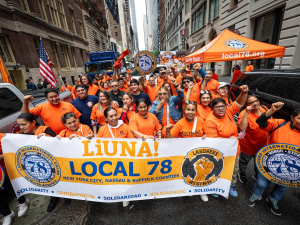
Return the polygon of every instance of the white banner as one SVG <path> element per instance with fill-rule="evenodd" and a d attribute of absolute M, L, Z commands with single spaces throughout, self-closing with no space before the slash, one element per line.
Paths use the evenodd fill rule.
<path fill-rule="evenodd" d="M 8 134 L 2 140 L 2 144 L 7 170 L 16 194 L 17 198 L 28 193 L 103 202 L 111 202 L 128 201 L 159 198 L 177 197 L 190 195 L 209 194 L 216 193 L 228 197 L 237 148 L 237 139 L 231 139 L 189 138 L 175 139 L 164 139 L 156 142 L 149 140 L 144 142 L 139 139 L 114 139 L 94 138 L 90 140 L 83 138 L 70 140 L 66 138 L 60 140 L 50 137 L 42 137 L 38 140 L 36 136 L 15 134 Z"/>

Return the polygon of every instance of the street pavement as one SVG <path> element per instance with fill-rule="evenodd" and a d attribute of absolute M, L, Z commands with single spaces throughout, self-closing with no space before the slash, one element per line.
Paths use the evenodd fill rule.
<path fill-rule="evenodd" d="M 237 224 L 249 225 L 268 224 L 276 225 L 279 224 L 299 224 L 300 218 L 300 193 L 298 189 L 288 189 L 279 203 L 279 206 L 282 211 L 282 216 L 279 217 L 272 214 L 265 200 L 272 190 L 273 184 L 266 190 L 261 201 L 257 202 L 254 207 L 249 207 L 245 204 L 245 200 L 249 198 L 255 182 L 251 177 L 253 174 L 253 160 L 250 161 L 247 172 L 248 184 L 244 185 L 237 181 L 236 188 L 238 193 L 238 197 L 230 197 L 227 199 L 221 196 L 217 199 L 209 195 L 209 202 L 203 202 L 199 195 L 182 197 L 136 201 L 131 202 L 125 209 L 121 203 L 107 203 L 89 202 L 73 200 L 69 206 L 65 206 L 62 199 L 54 211 L 48 214 L 45 209 L 51 197 L 32 195 L 27 196 L 31 200 L 31 205 L 29 211 L 24 217 L 15 219 L 13 224 L 37 224 L 41 225 L 60 224 L 84 225 L 105 224 L 160 224 L 164 225 L 169 224 L 228 224 L 232 225 Z M 227 82 L 231 82 L 231 77 L 220 77 L 219 81 Z M 15 199 L 11 204 L 12 209 L 17 213 L 17 203 Z"/>

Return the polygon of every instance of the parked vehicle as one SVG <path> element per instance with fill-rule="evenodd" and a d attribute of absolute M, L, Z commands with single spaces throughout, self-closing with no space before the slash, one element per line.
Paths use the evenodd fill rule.
<path fill-rule="evenodd" d="M 38 90 L 34 91 L 30 90 L 20 91 L 13 85 L 8 83 L 0 83 L 0 133 L 16 133 L 20 130 L 16 122 L 17 118 L 20 114 L 23 103 L 23 99 L 24 95 L 31 95 L 34 97 L 32 102 L 28 104 L 30 109 L 40 104 L 47 102 L 44 95 L 44 90 Z M 67 90 L 63 92 L 59 92 L 60 100 L 68 102 L 72 102 L 73 99 L 70 91 Z M 39 122 L 41 123 L 42 121 L 40 118 Z"/>
<path fill-rule="evenodd" d="M 90 60 L 90 62 L 85 63 L 85 73 L 88 74 L 93 80 L 94 75 L 102 73 L 103 75 L 105 72 L 110 76 L 112 76 L 113 72 L 113 66 L 115 62 L 119 57 L 120 53 L 112 51 L 108 51 L 104 52 L 97 52 L 91 53 L 89 54 Z M 124 68 L 126 65 L 125 58 L 122 59 Z"/>
<path fill-rule="evenodd" d="M 248 85 L 249 89 L 249 93 L 258 96 L 261 104 L 266 106 L 270 108 L 272 103 L 280 101 L 284 103 L 284 107 L 274 114 L 274 117 L 289 120 L 292 112 L 295 108 L 300 108 L 300 69 L 290 70 L 284 70 L 264 69 L 262 70 L 255 70 L 252 72 L 246 72 L 241 74 L 241 75 L 232 86 L 234 95 L 238 96 L 239 94 L 237 86 Z"/>

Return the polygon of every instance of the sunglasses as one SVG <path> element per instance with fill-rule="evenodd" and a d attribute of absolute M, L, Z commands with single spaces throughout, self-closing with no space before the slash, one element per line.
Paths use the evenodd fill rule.
<path fill-rule="evenodd" d="M 197 102 L 195 101 L 186 101 L 186 104 L 190 104 L 197 105 Z"/>
<path fill-rule="evenodd" d="M 202 89 L 200 93 L 203 94 L 210 94 L 210 91 L 209 90 L 205 90 L 204 92 Z"/>
<path fill-rule="evenodd" d="M 182 84 L 190 83 L 190 80 L 185 80 L 187 81 L 182 82 Z"/>
<path fill-rule="evenodd" d="M 158 95 L 167 95 L 167 93 L 158 93 Z"/>
<path fill-rule="evenodd" d="M 110 87 L 114 88 L 119 86 L 118 85 L 113 85 Z"/>

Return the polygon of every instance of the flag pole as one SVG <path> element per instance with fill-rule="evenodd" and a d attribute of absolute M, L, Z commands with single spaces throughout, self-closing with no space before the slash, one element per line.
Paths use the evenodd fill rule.
<path fill-rule="evenodd" d="M 59 77 L 61 81 L 63 86 L 64 86 L 65 90 L 67 90 L 66 86 L 65 86 L 63 81 L 61 77 L 55 64 L 51 57 L 51 56 L 48 51 L 45 44 L 44 43 L 42 38 L 40 34 L 39 35 L 39 36 L 41 40 L 48 55 L 51 61 L 54 66 L 54 67 L 56 70 Z"/>

